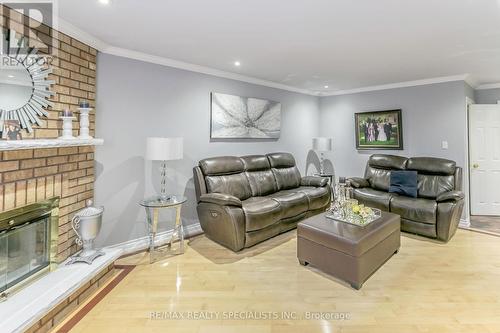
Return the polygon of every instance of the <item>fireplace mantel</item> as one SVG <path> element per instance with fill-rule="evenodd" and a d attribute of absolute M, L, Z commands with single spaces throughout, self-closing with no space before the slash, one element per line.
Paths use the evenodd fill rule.
<path fill-rule="evenodd" d="M 71 140 L 65 139 L 43 139 L 27 140 L 5 141 L 0 141 L 0 151 L 4 151 L 26 149 L 54 148 L 59 147 L 89 146 L 99 146 L 104 144 L 104 140 L 95 138 L 91 139 L 80 139 L 76 138 Z"/>

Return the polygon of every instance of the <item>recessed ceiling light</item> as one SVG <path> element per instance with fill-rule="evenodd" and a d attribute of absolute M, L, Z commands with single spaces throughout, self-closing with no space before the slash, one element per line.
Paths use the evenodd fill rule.
<path fill-rule="evenodd" d="M 327 85 L 325 85 L 324 88 L 327 89 L 330 87 Z"/>
<path fill-rule="evenodd" d="M 234 65 L 238 67 L 242 64 L 238 61 L 235 61 L 234 64 Z"/>
<path fill-rule="evenodd" d="M 112 0 L 98 0 L 99 3 L 105 5 L 109 5 L 111 1 Z"/>
<path fill-rule="evenodd" d="M 14 78 L 16 76 L 12 75 L 8 75 L 8 78 Z"/>

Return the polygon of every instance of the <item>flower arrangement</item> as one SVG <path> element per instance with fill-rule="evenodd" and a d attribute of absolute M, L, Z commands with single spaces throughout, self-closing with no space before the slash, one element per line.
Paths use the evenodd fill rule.
<path fill-rule="evenodd" d="M 361 218 L 366 219 L 371 217 L 375 214 L 374 213 L 371 207 L 366 207 L 362 204 L 356 204 L 351 207 L 353 213 L 360 216 Z"/>
<path fill-rule="evenodd" d="M 362 204 L 358 204 L 357 202 L 355 203 L 348 204 L 344 211 L 344 220 L 348 222 L 360 225 L 364 225 L 368 224 L 377 218 L 377 214 L 373 208 L 367 207 Z"/>
<path fill-rule="evenodd" d="M 368 207 L 362 204 L 359 204 L 358 200 L 353 198 L 346 198 L 342 196 L 338 196 L 332 204 L 325 217 L 335 220 L 339 221 L 364 227 L 365 226 L 376 220 L 381 216 L 381 212 L 379 209 Z"/>

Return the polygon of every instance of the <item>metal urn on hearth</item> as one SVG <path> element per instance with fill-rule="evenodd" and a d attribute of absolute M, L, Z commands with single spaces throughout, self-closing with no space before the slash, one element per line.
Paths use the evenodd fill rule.
<path fill-rule="evenodd" d="M 94 249 L 94 239 L 96 238 L 100 231 L 102 223 L 102 217 L 104 209 L 103 207 L 92 207 L 92 200 L 88 200 L 86 203 L 86 207 L 77 213 L 76 213 L 71 222 L 72 227 L 77 236 L 76 243 L 83 247 L 82 251 L 78 254 L 72 257 L 68 263 L 68 264 L 72 264 L 76 262 L 85 262 L 90 265 L 98 256 L 104 255 L 104 252 L 99 250 Z"/>

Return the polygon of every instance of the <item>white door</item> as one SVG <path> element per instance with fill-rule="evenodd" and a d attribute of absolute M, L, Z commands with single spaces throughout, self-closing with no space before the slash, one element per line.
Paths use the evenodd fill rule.
<path fill-rule="evenodd" d="M 476 104 L 469 107 L 469 126 L 470 178 L 471 210 L 471 215 L 500 215 L 500 105 L 482 105 Z"/>

